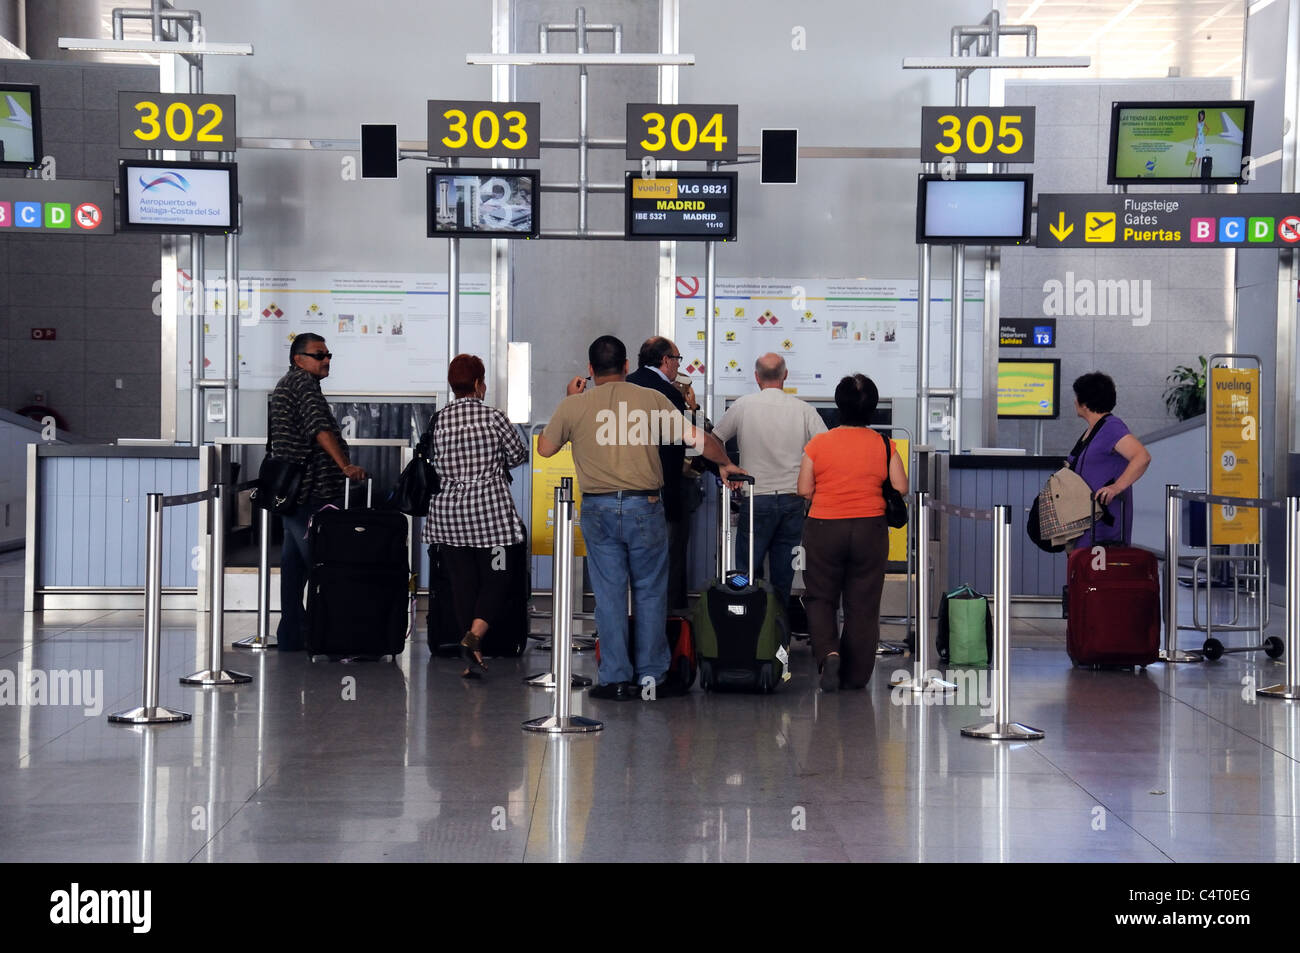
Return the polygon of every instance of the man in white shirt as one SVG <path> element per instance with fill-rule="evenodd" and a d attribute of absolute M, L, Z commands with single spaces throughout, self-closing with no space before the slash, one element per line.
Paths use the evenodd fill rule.
<path fill-rule="evenodd" d="M 754 374 L 760 391 L 740 398 L 726 412 L 713 433 L 724 442 L 736 435 L 743 469 L 755 477 L 754 547 L 755 576 L 762 576 L 764 557 L 770 558 L 771 582 L 783 606 L 788 604 L 794 575 L 793 550 L 800 543 L 805 515 L 804 501 L 795 492 L 804 447 L 811 438 L 827 428 L 813 406 L 783 391 L 788 372 L 783 356 L 770 352 L 757 359 Z M 742 518 L 737 539 L 738 566 L 748 547 L 748 520 Z"/>

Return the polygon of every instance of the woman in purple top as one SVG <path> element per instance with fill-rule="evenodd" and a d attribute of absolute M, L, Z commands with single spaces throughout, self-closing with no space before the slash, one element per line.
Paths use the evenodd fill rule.
<path fill-rule="evenodd" d="M 1131 542 L 1133 517 L 1132 486 L 1146 470 L 1151 460 L 1151 455 L 1120 419 L 1111 414 L 1116 404 L 1116 391 L 1113 380 L 1099 371 L 1080 376 L 1073 384 L 1077 415 L 1087 423 L 1087 429 L 1068 456 L 1068 463 L 1085 481 L 1094 492 L 1094 498 L 1109 506 L 1115 518 L 1109 526 L 1099 520 L 1096 530 L 1096 541 L 1120 541 L 1127 545 Z M 1076 549 L 1092 545 L 1092 532 L 1086 532 L 1076 541 Z"/>

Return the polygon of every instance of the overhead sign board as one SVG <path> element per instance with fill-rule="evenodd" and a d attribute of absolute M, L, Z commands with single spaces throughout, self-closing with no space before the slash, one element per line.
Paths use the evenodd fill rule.
<path fill-rule="evenodd" d="M 429 100 L 428 105 L 427 149 L 430 156 L 460 156 L 536 158 L 540 157 L 540 104 L 535 102 L 448 101 Z"/>
<path fill-rule="evenodd" d="M 922 107 L 921 162 L 940 162 L 947 158 L 957 162 L 1034 162 L 1035 106 L 1019 107 Z"/>
<path fill-rule="evenodd" d="M 1300 193 L 1244 193 L 1240 194 L 1188 193 L 1115 194 L 1047 193 L 1038 196 L 1037 246 L 1041 248 L 1095 248 L 1110 247 L 1137 248 L 1183 248 L 1292 247 L 1300 243 Z"/>
<path fill-rule="evenodd" d="M 114 190 L 112 181 L 62 179 L 0 178 L 0 234 L 107 235 L 114 234 Z"/>
<path fill-rule="evenodd" d="M 235 96 L 211 94 L 176 94 L 153 92 L 120 91 L 118 95 L 119 146 L 128 149 L 171 149 L 197 151 L 234 152 L 236 147 L 235 114 Z"/>
<path fill-rule="evenodd" d="M 731 161 L 738 156 L 738 105 L 676 105 L 645 103 L 628 103 L 626 114 L 626 158 L 633 159 L 649 156 L 665 159 L 687 159 Z"/>

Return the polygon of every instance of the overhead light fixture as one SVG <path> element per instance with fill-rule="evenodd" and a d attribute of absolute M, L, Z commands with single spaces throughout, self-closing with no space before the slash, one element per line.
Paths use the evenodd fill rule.
<path fill-rule="evenodd" d="M 466 65 L 515 66 L 551 65 L 594 66 L 608 65 L 615 66 L 637 65 L 646 66 L 695 66 L 695 54 L 625 53 L 471 53 L 466 56 Z"/>
<path fill-rule="evenodd" d="M 59 37 L 58 48 L 74 51 L 85 52 L 162 53 L 198 55 L 253 55 L 253 45 L 246 43 L 198 43 L 152 40 L 125 40 Z"/>
<path fill-rule="evenodd" d="M 907 57 L 902 60 L 903 69 L 950 69 L 1009 68 L 1014 69 L 1037 68 L 1088 68 L 1091 64 L 1091 58 L 1087 56 L 1022 56 L 1018 57 L 1002 56 L 948 56 L 944 57 Z"/>

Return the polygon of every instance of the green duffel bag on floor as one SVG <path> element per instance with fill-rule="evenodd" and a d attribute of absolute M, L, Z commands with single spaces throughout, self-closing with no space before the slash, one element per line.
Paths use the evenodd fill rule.
<path fill-rule="evenodd" d="M 993 623 L 988 599 L 967 584 L 943 595 L 940 602 L 936 638 L 937 651 L 941 660 L 949 664 L 963 666 L 990 664 L 993 656 Z"/>

